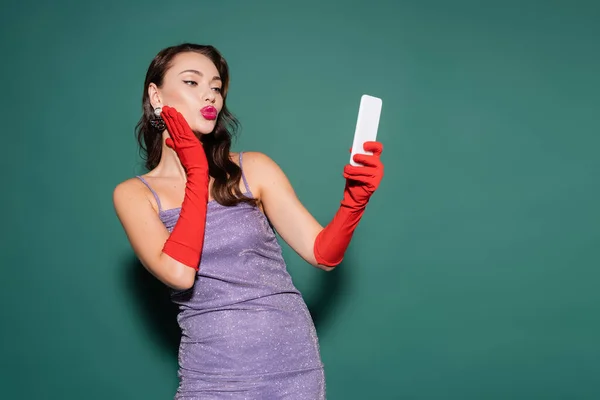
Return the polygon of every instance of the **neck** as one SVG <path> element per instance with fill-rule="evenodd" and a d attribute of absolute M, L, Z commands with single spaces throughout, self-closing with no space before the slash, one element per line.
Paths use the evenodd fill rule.
<path fill-rule="evenodd" d="M 169 137 L 167 131 L 164 131 L 162 135 L 162 154 L 159 162 L 154 171 L 161 176 L 171 178 L 180 178 L 185 181 L 187 176 L 184 168 L 179 158 L 174 150 L 166 145 L 165 140 Z"/>

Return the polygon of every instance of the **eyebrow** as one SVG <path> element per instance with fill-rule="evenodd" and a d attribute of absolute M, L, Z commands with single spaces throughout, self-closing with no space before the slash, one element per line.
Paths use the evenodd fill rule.
<path fill-rule="evenodd" d="M 200 71 L 191 69 L 190 69 L 180 72 L 179 75 L 180 75 L 184 73 L 190 72 L 196 74 L 200 76 L 204 76 Z M 212 79 L 212 81 L 221 81 L 221 78 L 218 76 L 214 76 Z"/>

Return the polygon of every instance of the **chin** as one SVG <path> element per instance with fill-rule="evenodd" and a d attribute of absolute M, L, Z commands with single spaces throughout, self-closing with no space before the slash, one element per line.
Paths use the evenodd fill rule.
<path fill-rule="evenodd" d="M 213 121 L 205 121 L 201 123 L 198 123 L 192 130 L 200 134 L 208 134 L 212 133 L 215 128 L 216 124 L 216 119 L 213 123 Z"/>

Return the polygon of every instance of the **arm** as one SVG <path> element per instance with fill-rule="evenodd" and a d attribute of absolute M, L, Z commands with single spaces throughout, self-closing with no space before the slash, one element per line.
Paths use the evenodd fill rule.
<path fill-rule="evenodd" d="M 353 166 L 349 164 L 344 167 L 344 175 L 346 183 L 339 209 L 331 221 L 319 234 L 315 240 L 314 247 L 315 256 L 319 263 L 331 267 L 335 267 L 343 260 L 344 254 L 350 242 L 354 232 L 360 221 L 372 194 L 376 191 L 384 174 L 384 167 L 380 159 L 383 148 L 381 143 L 370 141 L 363 144 L 363 149 L 372 153 L 372 155 L 355 154 L 352 159 L 362 166 Z"/>
<path fill-rule="evenodd" d="M 170 137 L 166 139 L 166 145 L 175 151 L 186 171 L 187 176 L 183 202 L 177 223 L 170 235 L 148 202 L 143 200 L 144 195 L 130 188 L 131 184 L 121 184 L 116 188 L 113 196 L 116 210 L 133 248 L 142 263 L 150 272 L 164 283 L 176 289 L 188 289 L 194 284 L 196 273 L 199 267 L 203 245 L 208 197 L 208 163 L 201 143 L 193 133 L 182 115 L 173 108 L 165 106 L 161 115 L 166 125 Z"/>
<path fill-rule="evenodd" d="M 364 150 L 373 151 L 374 155 L 355 155 L 354 160 L 365 165 L 357 167 L 346 165 L 344 169 L 344 176 L 347 180 L 340 206 L 330 223 L 323 228 L 299 201 L 286 176 L 277 165 L 268 157 L 259 153 L 253 153 L 251 162 L 252 174 L 259 177 L 259 195 L 266 214 L 283 239 L 305 260 L 312 265 L 327 271 L 331 270 L 340 263 L 369 200 L 372 193 L 376 190 L 383 175 L 383 166 L 379 158 L 382 150 L 381 144 L 376 142 L 367 142 Z"/>
<path fill-rule="evenodd" d="M 307 210 L 299 200 L 287 177 L 278 165 L 270 158 L 262 153 L 254 152 L 244 152 L 244 171 L 251 181 L 256 183 L 257 189 L 255 195 L 259 197 L 265 213 L 283 240 L 301 257 L 310 264 L 321 268 L 314 256 L 313 249 L 315 238 L 323 228 L 318 222 Z"/>
<path fill-rule="evenodd" d="M 209 170 L 207 158 L 202 145 L 189 126 L 182 114 L 170 107 L 164 105 L 161 115 L 166 125 L 170 137 L 165 140 L 166 145 L 174 150 L 186 172 L 186 184 L 183 201 L 177 222 L 163 248 L 163 252 L 194 270 L 198 271 L 204 242 L 205 226 L 208 200 Z"/>
<path fill-rule="evenodd" d="M 179 290 L 189 289 L 194 283 L 196 271 L 188 266 L 174 259 L 162 251 L 164 245 L 169 237 L 169 233 L 158 217 L 147 196 L 143 186 L 132 179 L 119 184 L 113 192 L 113 202 L 118 217 L 123 227 L 134 252 L 144 267 L 153 275 L 169 287 Z"/>

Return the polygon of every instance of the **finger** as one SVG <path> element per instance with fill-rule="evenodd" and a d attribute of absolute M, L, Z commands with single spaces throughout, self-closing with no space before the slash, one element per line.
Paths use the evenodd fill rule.
<path fill-rule="evenodd" d="M 346 165 L 344 168 L 344 174 L 351 176 L 358 177 L 362 176 L 363 177 L 369 177 L 373 178 L 377 175 L 377 171 L 374 169 L 370 167 L 362 167 L 358 166 Z"/>
<path fill-rule="evenodd" d="M 172 107 L 166 106 L 164 106 L 161 115 L 166 114 L 168 117 L 171 121 L 176 121 L 179 117 L 181 115 L 177 110 Z"/>
<path fill-rule="evenodd" d="M 162 120 L 171 119 L 172 115 L 171 109 L 167 106 L 163 106 L 161 111 L 160 113 L 160 117 L 164 119 Z"/>
<path fill-rule="evenodd" d="M 173 114 L 173 110 L 171 107 L 167 106 L 163 106 L 162 108 L 161 106 L 161 111 L 160 115 L 163 119 L 166 117 L 171 117 L 172 119 Z"/>
<path fill-rule="evenodd" d="M 178 111 L 176 120 L 177 124 L 177 125 L 181 134 L 188 133 L 191 131 L 184 116 L 180 113 Z"/>
<path fill-rule="evenodd" d="M 174 149 L 174 144 L 172 139 L 171 138 L 167 138 L 165 142 L 166 146 L 170 148 Z"/>
<path fill-rule="evenodd" d="M 372 152 L 374 156 L 378 157 L 382 152 L 383 150 L 383 146 L 381 142 L 371 141 L 366 141 L 363 145 L 364 150 L 367 151 Z"/>
<path fill-rule="evenodd" d="M 352 157 L 354 161 L 365 166 L 373 167 L 377 167 L 381 164 L 380 163 L 379 159 L 374 155 L 356 154 Z"/>
<path fill-rule="evenodd" d="M 357 176 L 343 173 L 344 177 L 344 178 L 350 182 L 351 182 L 351 185 L 358 186 L 366 186 L 368 187 L 373 186 L 372 183 L 372 179 L 374 178 L 362 176 Z"/>
<path fill-rule="evenodd" d="M 180 112 L 176 112 L 174 116 L 174 124 L 176 127 L 179 136 L 184 139 L 190 139 L 190 134 L 192 134 L 191 130 L 182 114 Z"/>
<path fill-rule="evenodd" d="M 180 141 L 180 137 L 176 123 L 173 117 L 173 113 L 172 109 L 165 110 L 160 114 L 167 127 L 167 129 L 171 138 L 174 143 L 178 143 Z"/>
<path fill-rule="evenodd" d="M 343 174 L 344 177 L 347 181 L 356 183 L 360 185 L 361 186 L 367 185 L 371 186 L 373 182 L 373 178 L 372 177 L 358 176 L 347 174 Z"/>
<path fill-rule="evenodd" d="M 181 133 L 182 139 L 192 146 L 196 146 L 198 144 L 202 144 L 198 136 L 192 130 L 187 121 L 183 115 L 179 114 L 177 121 Z"/>

